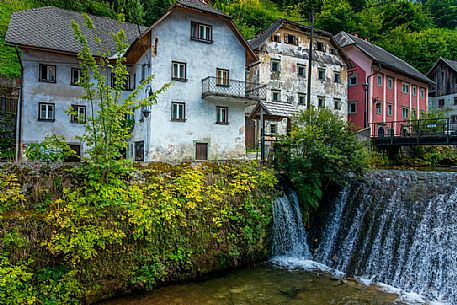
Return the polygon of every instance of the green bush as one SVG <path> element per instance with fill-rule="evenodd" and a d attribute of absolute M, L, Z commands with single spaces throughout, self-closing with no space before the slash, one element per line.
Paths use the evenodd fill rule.
<path fill-rule="evenodd" d="M 75 156 L 76 152 L 70 148 L 70 147 L 65 141 L 63 136 L 54 135 L 50 135 L 45 137 L 45 138 L 42 142 L 29 144 L 26 150 L 26 156 L 28 160 L 35 161 L 43 161 L 47 162 L 56 161 L 63 161 L 69 157 Z"/>

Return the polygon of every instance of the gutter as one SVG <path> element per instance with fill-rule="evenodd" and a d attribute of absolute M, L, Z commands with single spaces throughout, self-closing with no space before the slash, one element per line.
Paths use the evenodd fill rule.
<path fill-rule="evenodd" d="M 23 108 L 23 99 L 24 77 L 24 68 L 22 63 L 22 59 L 18 49 L 16 47 L 16 53 L 19 59 L 19 62 L 21 66 L 21 84 L 19 101 L 18 106 L 19 110 L 18 108 L 17 126 L 16 131 L 17 129 L 16 142 L 16 160 L 17 162 L 22 160 L 22 120 L 23 114 L 22 116 Z"/>

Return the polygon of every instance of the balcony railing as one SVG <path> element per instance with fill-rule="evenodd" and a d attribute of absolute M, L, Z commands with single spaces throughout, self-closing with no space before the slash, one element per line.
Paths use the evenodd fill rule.
<path fill-rule="evenodd" d="M 266 100 L 266 85 L 261 85 L 257 83 L 233 80 L 222 79 L 210 76 L 202 80 L 202 91 L 203 97 L 216 96 L 236 98 L 255 100 Z"/>

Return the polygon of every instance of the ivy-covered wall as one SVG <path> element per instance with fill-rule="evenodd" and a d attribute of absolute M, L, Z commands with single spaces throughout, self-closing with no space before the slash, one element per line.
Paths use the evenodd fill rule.
<path fill-rule="evenodd" d="M 121 184 L 100 184 L 78 173 L 77 167 L 43 165 L 30 167 L 9 165 L 0 169 L 0 304 L 75 304 L 90 303 L 135 289 L 150 290 L 162 283 L 195 278 L 202 274 L 264 259 L 268 254 L 268 235 L 271 218 L 271 202 L 275 194 L 276 179 L 273 170 L 250 163 L 235 163 L 188 165 L 151 164 L 126 174 Z"/>

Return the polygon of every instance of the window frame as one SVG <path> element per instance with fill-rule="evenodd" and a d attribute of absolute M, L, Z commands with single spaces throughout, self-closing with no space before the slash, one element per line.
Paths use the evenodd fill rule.
<path fill-rule="evenodd" d="M 377 77 L 377 86 L 382 87 L 383 83 L 383 78 L 382 74 L 378 74 Z"/>
<path fill-rule="evenodd" d="M 402 106 L 402 118 L 404 119 L 408 119 L 409 117 L 409 108 L 407 107 Z M 406 117 L 405 115 L 406 112 Z"/>
<path fill-rule="evenodd" d="M 317 41 L 316 44 L 316 51 L 318 51 L 325 52 L 325 44 L 323 42 Z"/>
<path fill-rule="evenodd" d="M 348 80 L 348 86 L 350 87 L 357 86 L 358 82 L 358 75 L 356 74 L 351 74 L 353 75 L 349 75 Z M 352 82 L 353 79 L 355 79 L 355 83 L 353 84 L 352 84 L 351 80 Z"/>
<path fill-rule="evenodd" d="M 171 121 L 174 122 L 185 122 L 186 120 L 186 103 L 184 102 L 171 102 Z M 181 105 L 182 107 L 182 117 L 175 117 L 174 114 L 175 116 L 174 107 L 177 106 L 179 107 L 177 108 L 178 110 Z M 179 114 L 179 110 L 177 113 Z"/>
<path fill-rule="evenodd" d="M 70 85 L 73 86 L 81 86 L 77 83 L 80 82 L 82 73 L 82 69 L 78 68 L 71 68 L 71 80 Z M 75 82 L 74 75 L 75 77 L 74 73 L 75 71 L 79 71 L 79 75 L 78 78 L 80 78 L 76 81 Z"/>
<path fill-rule="evenodd" d="M 186 62 L 174 61 L 172 61 L 171 68 L 171 80 L 176 81 L 187 82 L 187 66 Z M 184 73 L 183 77 L 178 77 L 174 75 L 174 65 L 178 65 L 178 72 L 180 71 L 179 69 L 179 65 L 183 65 L 184 67 Z"/>
<path fill-rule="evenodd" d="M 57 77 L 57 70 L 56 65 L 41 64 L 40 62 L 39 67 L 39 73 L 38 78 L 39 82 L 54 83 L 56 83 Z M 48 68 L 50 67 L 53 67 L 54 71 L 54 78 L 53 80 L 49 80 L 49 72 Z M 42 78 L 42 73 L 44 66 L 46 69 L 46 78 Z"/>
<path fill-rule="evenodd" d="M 325 99 L 326 98 L 322 96 L 318 96 L 318 108 L 325 108 L 326 106 Z M 321 105 L 321 100 L 323 103 L 323 105 Z"/>
<path fill-rule="evenodd" d="M 127 78 L 122 89 L 122 91 L 132 91 L 132 88 L 130 87 L 131 81 L 130 73 L 126 75 Z M 111 73 L 111 87 L 114 88 L 115 88 L 115 73 Z"/>
<path fill-rule="evenodd" d="M 277 59 L 271 59 L 271 72 L 277 72 L 277 73 L 281 72 L 281 60 Z M 275 63 L 277 66 L 277 70 L 273 69 Z"/>
<path fill-rule="evenodd" d="M 216 86 L 225 87 L 230 87 L 230 73 L 228 69 L 216 68 Z M 226 78 L 222 77 L 223 78 L 219 78 L 219 72 L 223 73 L 222 74 L 222 75 L 226 74 Z M 218 81 L 220 80 L 224 81 L 221 83 Z"/>
<path fill-rule="evenodd" d="M 425 89 L 424 88 L 420 88 L 420 98 L 425 98 Z"/>
<path fill-rule="evenodd" d="M 324 68 L 318 68 L 318 80 L 323 81 L 325 81 L 326 77 L 326 69 Z M 321 79 L 321 73 L 323 73 L 323 77 Z"/>
<path fill-rule="evenodd" d="M 391 116 L 389 117 L 393 116 L 393 105 L 392 103 L 388 103 L 387 106 L 387 116 Z"/>
<path fill-rule="evenodd" d="M 213 26 L 208 24 L 202 23 L 201 22 L 191 21 L 191 40 L 200 42 L 209 43 L 213 43 Z M 203 38 L 200 36 L 201 32 L 200 28 L 201 26 L 209 29 L 209 38 Z M 195 34 L 195 29 L 197 30 L 196 32 Z"/>
<path fill-rule="evenodd" d="M 228 125 L 229 123 L 229 112 L 228 107 L 224 106 L 216 106 L 216 124 L 223 125 Z M 219 115 L 221 110 L 224 110 L 225 112 L 225 120 L 220 120 L 220 116 Z"/>
<path fill-rule="evenodd" d="M 278 134 L 278 124 L 272 123 L 270 125 L 270 135 L 274 135 Z"/>
<path fill-rule="evenodd" d="M 74 114 L 70 115 L 70 123 L 75 124 L 86 124 L 87 112 L 87 107 L 84 105 L 71 104 L 72 112 L 78 112 L 78 117 L 77 117 L 73 115 Z M 85 120 L 81 121 L 78 119 L 80 114 L 79 113 L 79 108 L 84 109 L 84 119 Z"/>
<path fill-rule="evenodd" d="M 301 64 L 297 64 L 297 76 L 300 78 L 304 78 L 302 79 L 306 78 L 306 65 Z M 300 69 L 303 69 L 303 73 L 301 75 L 300 73 Z"/>
<path fill-rule="evenodd" d="M 348 114 L 353 114 L 357 113 L 357 102 L 355 101 L 351 101 L 349 102 L 348 103 Z M 351 106 L 354 105 L 354 111 L 350 111 L 352 110 L 351 107 Z"/>
<path fill-rule="evenodd" d="M 55 103 L 41 102 L 39 102 L 38 105 L 38 121 L 53 122 L 55 121 L 55 111 L 56 113 Z M 52 106 L 52 111 L 53 117 L 51 118 L 42 118 L 41 115 L 41 106 L 43 105 Z M 49 113 L 49 111 L 47 107 L 46 113 Z"/>
<path fill-rule="evenodd" d="M 407 94 L 411 93 L 410 92 L 410 84 L 405 82 L 403 82 L 402 85 L 402 93 Z M 407 90 L 404 89 L 407 88 Z"/>
<path fill-rule="evenodd" d="M 306 94 L 304 93 L 299 92 L 298 95 L 298 100 L 297 104 L 300 105 L 306 105 Z M 302 103 L 300 102 L 300 98 L 303 98 L 304 100 L 304 102 Z"/>
<path fill-rule="evenodd" d="M 413 85 L 411 87 L 412 96 L 417 96 L 417 86 Z"/>
<path fill-rule="evenodd" d="M 375 106 L 376 110 L 376 114 L 382 114 L 382 103 L 381 101 L 377 101 Z"/>
<path fill-rule="evenodd" d="M 281 102 L 281 90 L 279 90 L 273 89 L 272 91 L 271 89 L 272 95 L 272 102 Z M 276 99 L 274 99 L 275 94 L 277 94 L 278 98 Z"/>
<path fill-rule="evenodd" d="M 340 84 L 341 82 L 341 72 L 338 71 L 334 71 L 334 82 Z"/>
<path fill-rule="evenodd" d="M 334 109 L 338 110 L 342 110 L 342 100 L 339 98 L 334 98 Z M 338 108 L 337 106 L 338 104 Z"/>
<path fill-rule="evenodd" d="M 388 77 L 387 81 L 388 85 L 388 87 L 387 85 L 388 89 L 393 89 L 393 81 L 394 81 L 392 77 Z"/>
<path fill-rule="evenodd" d="M 444 108 L 445 104 L 445 99 L 438 99 L 438 108 Z"/>

